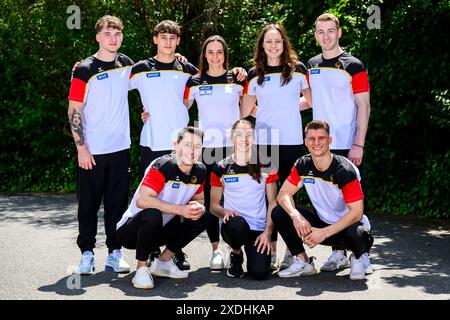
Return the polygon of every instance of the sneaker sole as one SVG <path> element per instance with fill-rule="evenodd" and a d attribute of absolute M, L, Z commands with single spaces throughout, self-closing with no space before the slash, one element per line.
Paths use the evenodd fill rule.
<path fill-rule="evenodd" d="M 238 276 L 237 276 L 230 274 L 228 270 L 227 271 L 227 276 L 229 277 L 236 278 L 240 278 L 244 277 L 244 272 L 242 275 Z"/>
<path fill-rule="evenodd" d="M 133 287 L 139 289 L 150 289 L 154 288 L 154 285 L 143 286 L 141 285 L 135 284 L 133 281 L 132 284 L 133 282 Z"/>
<path fill-rule="evenodd" d="M 218 266 L 211 266 L 210 264 L 210 269 L 213 271 L 217 271 L 224 270 L 225 268 L 225 266 L 224 265 Z"/>
<path fill-rule="evenodd" d="M 325 268 L 321 268 L 320 271 L 323 272 L 330 272 L 335 271 L 342 270 L 346 269 L 350 267 L 350 265 L 345 265 L 335 268 L 331 269 Z"/>
<path fill-rule="evenodd" d="M 286 275 L 280 275 L 278 272 L 278 276 L 282 278 L 296 277 L 301 276 L 313 276 L 317 275 L 317 272 L 312 272 L 308 273 L 297 273 Z"/>
<path fill-rule="evenodd" d="M 130 268 L 116 270 L 113 266 L 109 265 L 105 265 L 105 271 L 112 271 L 118 273 L 128 273 L 130 272 Z"/>
<path fill-rule="evenodd" d="M 365 274 L 363 275 L 353 276 L 351 275 L 349 276 L 350 280 L 365 280 L 366 278 L 365 279 Z"/>
<path fill-rule="evenodd" d="M 152 275 L 160 277 L 163 277 L 175 279 L 184 279 L 188 278 L 188 275 L 184 276 L 176 276 L 168 274 L 159 273 L 153 272 L 151 272 Z"/>

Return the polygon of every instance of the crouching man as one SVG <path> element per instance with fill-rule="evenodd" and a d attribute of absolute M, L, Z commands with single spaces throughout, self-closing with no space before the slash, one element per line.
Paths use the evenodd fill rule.
<path fill-rule="evenodd" d="M 174 153 L 155 159 L 146 170 L 144 177 L 134 195 L 130 205 L 117 225 L 118 238 L 123 247 L 130 249 L 136 249 L 137 270 L 132 282 L 135 288 L 149 289 L 154 287 L 152 275 L 181 279 L 188 277 L 188 272 L 180 270 L 172 260 L 173 256 L 205 230 L 210 213 L 205 214 L 203 187 L 206 176 L 206 168 L 198 159 L 202 151 L 203 132 L 199 129 L 192 127 L 185 127 L 179 132 L 174 146 Z M 165 245 L 165 249 L 160 256 L 151 262 L 151 268 L 148 267 L 148 259 L 151 252 L 159 251 L 159 247 Z"/>

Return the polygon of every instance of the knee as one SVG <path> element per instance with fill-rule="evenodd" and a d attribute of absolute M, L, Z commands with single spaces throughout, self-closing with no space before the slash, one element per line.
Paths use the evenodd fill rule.
<path fill-rule="evenodd" d="M 149 228 L 156 227 L 161 225 L 162 227 L 162 214 L 159 210 L 155 209 L 146 209 L 141 212 L 142 216 L 140 223 L 140 227 Z"/>
<path fill-rule="evenodd" d="M 279 205 L 275 206 L 277 207 L 274 207 L 271 213 L 271 217 L 273 222 L 275 223 L 279 223 L 284 217 L 286 214 L 283 208 Z"/>
<path fill-rule="evenodd" d="M 248 224 L 245 219 L 241 216 L 234 216 L 236 217 L 231 217 L 227 222 L 226 224 L 228 228 L 226 228 L 232 232 L 232 233 L 239 234 L 247 233 L 250 229 L 249 225 Z"/>

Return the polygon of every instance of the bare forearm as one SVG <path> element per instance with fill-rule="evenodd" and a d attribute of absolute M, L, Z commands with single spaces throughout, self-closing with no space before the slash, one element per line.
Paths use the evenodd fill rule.
<path fill-rule="evenodd" d="M 177 215 L 181 215 L 181 207 L 180 205 L 172 204 L 168 203 L 157 198 L 152 196 L 145 196 L 139 195 L 136 202 L 137 207 L 142 208 L 140 209 L 154 208 L 160 210 L 161 212 L 174 214 Z"/>
<path fill-rule="evenodd" d="M 369 93 L 365 93 L 356 96 L 355 99 L 356 99 L 357 109 L 356 130 L 355 137 L 353 143 L 357 145 L 363 146 L 365 145 L 365 141 L 368 125 L 370 114 L 370 98 Z"/>
<path fill-rule="evenodd" d="M 362 211 L 360 211 L 356 209 L 350 209 L 350 211 L 339 219 L 337 222 L 323 229 L 326 231 L 327 237 L 329 237 L 340 232 L 349 226 L 362 220 Z"/>
<path fill-rule="evenodd" d="M 211 203 L 210 208 L 211 213 L 218 217 L 222 219 L 225 215 L 226 212 L 224 208 L 221 206 L 217 204 L 212 204 Z"/>
<path fill-rule="evenodd" d="M 81 111 L 81 106 L 75 107 L 71 105 L 69 107 L 68 113 L 68 117 L 71 129 L 72 134 L 76 145 L 78 147 L 84 146 L 85 145 L 85 141 L 83 125 L 83 121 Z"/>

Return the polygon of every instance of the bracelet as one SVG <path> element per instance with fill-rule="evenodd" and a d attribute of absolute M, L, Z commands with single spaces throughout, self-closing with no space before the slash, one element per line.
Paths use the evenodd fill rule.
<path fill-rule="evenodd" d="M 353 144 L 353 146 L 356 146 L 361 148 L 364 149 L 364 146 L 362 146 L 357 144 Z"/>

